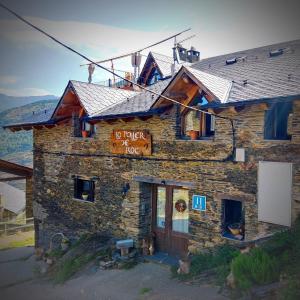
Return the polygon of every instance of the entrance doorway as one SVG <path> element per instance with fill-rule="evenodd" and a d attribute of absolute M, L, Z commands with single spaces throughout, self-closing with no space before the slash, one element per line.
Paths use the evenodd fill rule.
<path fill-rule="evenodd" d="M 166 252 L 167 253 L 174 256 L 183 257 L 187 254 L 188 248 L 189 217 L 189 190 L 172 186 L 166 186 L 156 185 L 153 189 L 153 206 L 152 227 L 155 238 L 155 247 L 156 251 Z"/>

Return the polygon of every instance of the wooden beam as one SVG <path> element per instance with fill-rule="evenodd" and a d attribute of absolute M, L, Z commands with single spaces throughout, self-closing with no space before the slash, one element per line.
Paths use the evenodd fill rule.
<path fill-rule="evenodd" d="M 105 122 L 111 125 L 112 124 L 116 123 L 116 120 L 111 120 L 113 119 L 109 120 L 104 120 Z"/>
<path fill-rule="evenodd" d="M 154 116 L 150 115 L 148 116 L 141 116 L 137 118 L 141 120 L 144 121 L 145 121 L 153 117 Z"/>
<path fill-rule="evenodd" d="M 189 96 L 185 93 L 179 92 L 168 92 L 166 96 L 175 100 L 182 100 L 187 98 Z"/>
<path fill-rule="evenodd" d="M 269 105 L 266 103 L 261 103 L 257 106 L 261 109 L 264 110 L 268 110 L 269 109 Z"/>
<path fill-rule="evenodd" d="M 26 179 L 28 177 L 21 176 L 23 177 L 19 176 L 17 177 L 10 177 L 0 178 L 0 182 L 5 182 L 9 181 L 22 180 Z"/>
<path fill-rule="evenodd" d="M 126 118 L 121 118 L 120 120 L 126 123 L 134 120 L 136 118 L 134 117 L 128 117 Z"/>
<path fill-rule="evenodd" d="M 230 113 L 237 114 L 237 111 L 235 107 L 234 106 L 230 106 L 227 108 Z"/>
<path fill-rule="evenodd" d="M 208 111 L 209 112 L 213 114 L 217 114 L 216 115 L 222 112 L 224 109 L 220 108 L 209 108 Z"/>
<path fill-rule="evenodd" d="M 18 176 L 20 176 L 31 177 L 33 172 L 32 168 L 31 168 L 13 163 L 11 162 L 0 159 L 0 171 L 6 173 L 12 174 Z"/>

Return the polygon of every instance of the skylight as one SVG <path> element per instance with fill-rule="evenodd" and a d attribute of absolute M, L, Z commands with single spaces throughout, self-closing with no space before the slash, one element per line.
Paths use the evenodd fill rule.
<path fill-rule="evenodd" d="M 275 57 L 283 54 L 283 49 L 277 49 L 269 52 L 270 57 Z"/>
<path fill-rule="evenodd" d="M 236 63 L 237 62 L 237 58 L 235 56 L 234 58 L 228 59 L 226 61 L 226 65 L 230 65 Z"/>

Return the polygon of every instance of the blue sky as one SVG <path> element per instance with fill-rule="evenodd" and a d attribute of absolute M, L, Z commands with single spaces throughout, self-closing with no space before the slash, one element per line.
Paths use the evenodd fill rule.
<path fill-rule="evenodd" d="M 236 0 L 160 1 L 114 1 L 91 0 L 83 1 L 55 0 L 49 1 L 25 0 L 21 1 L 11 0 L 1 0 L 8 6 L 32 22 L 93 59 L 103 59 L 137 49 L 191 26 L 191 31 L 185 34 L 183 38 L 195 33 L 197 37 L 184 43 L 185 47 L 195 46 L 201 53 L 202 58 L 259 46 L 300 38 L 299 4 L 293 0 L 278 1 L 260 0 Z M 88 74 L 86 67 L 81 67 L 82 59 L 64 49 L 0 9 L 0 93 L 23 96 L 52 94 L 60 96 L 69 79 L 87 81 Z M 172 56 L 171 48 L 173 41 L 169 41 L 150 50 Z M 115 63 L 115 68 L 131 71 L 130 59 L 123 59 Z M 100 69 L 95 71 L 94 81 L 99 81 L 107 79 L 111 76 Z"/>

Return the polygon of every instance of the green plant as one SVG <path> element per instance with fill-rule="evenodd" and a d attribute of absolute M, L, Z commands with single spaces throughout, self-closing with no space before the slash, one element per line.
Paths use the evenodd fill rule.
<path fill-rule="evenodd" d="M 78 271 L 90 261 L 93 259 L 93 255 L 83 255 L 75 258 L 69 259 L 58 265 L 56 272 L 54 274 L 54 278 L 53 278 L 55 283 L 63 283 L 76 273 Z"/>
<path fill-rule="evenodd" d="M 121 264 L 120 269 L 128 270 L 133 268 L 138 264 L 137 261 L 133 260 L 131 261 L 126 261 Z"/>
<path fill-rule="evenodd" d="M 145 287 L 143 288 L 141 288 L 139 294 L 142 295 L 143 295 L 150 292 L 152 289 L 153 288 L 149 288 Z"/>
<path fill-rule="evenodd" d="M 278 265 L 275 258 L 271 257 L 267 252 L 260 248 L 256 248 L 251 250 L 249 254 L 241 254 L 233 259 L 231 266 L 236 283 L 239 288 L 243 290 L 247 290 L 254 285 L 258 284 L 266 284 L 278 280 L 279 276 L 278 269 Z"/>
<path fill-rule="evenodd" d="M 288 280 L 287 286 L 280 291 L 280 299 L 285 300 L 296 300 L 300 299 L 300 279 L 298 278 L 296 278 L 290 277 Z"/>
<path fill-rule="evenodd" d="M 64 252 L 65 251 L 61 251 L 63 250 L 59 248 L 55 249 L 54 249 L 47 253 L 48 255 L 48 257 L 59 258 L 63 256 Z"/>
<path fill-rule="evenodd" d="M 191 263 L 190 274 L 177 274 L 177 267 L 172 267 L 171 269 L 172 277 L 176 277 L 182 280 L 188 279 L 197 276 L 206 271 L 210 270 L 214 270 L 216 274 L 216 280 L 219 285 L 223 285 L 230 271 L 230 264 L 233 258 L 234 258 L 239 254 L 239 250 L 231 246 L 227 245 L 223 245 L 218 247 L 213 251 L 205 253 L 201 253 L 195 254 L 192 258 Z"/>

